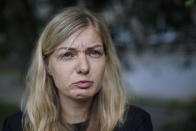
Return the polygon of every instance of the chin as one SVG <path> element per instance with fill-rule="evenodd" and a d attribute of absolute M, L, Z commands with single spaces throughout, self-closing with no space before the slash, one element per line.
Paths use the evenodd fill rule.
<path fill-rule="evenodd" d="M 100 91 L 92 88 L 90 89 L 92 90 L 86 89 L 88 90 L 79 90 L 76 92 L 74 93 L 77 93 L 73 96 L 76 96 L 74 98 L 78 100 L 86 100 L 91 99 Z"/>
<path fill-rule="evenodd" d="M 75 97 L 75 99 L 80 100 L 86 100 L 91 99 L 97 94 L 95 93 L 87 93 L 81 92 L 83 93 L 78 93 Z"/>
<path fill-rule="evenodd" d="M 84 94 L 86 95 L 82 94 L 78 94 L 76 97 L 76 99 L 79 99 L 77 100 L 82 99 L 80 100 L 85 99 L 89 99 L 93 98 L 94 95 L 88 95 Z"/>

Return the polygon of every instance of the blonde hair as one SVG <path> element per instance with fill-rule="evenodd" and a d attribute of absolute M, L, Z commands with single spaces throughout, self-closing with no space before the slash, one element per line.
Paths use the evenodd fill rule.
<path fill-rule="evenodd" d="M 60 107 L 58 95 L 57 91 L 54 84 L 49 76 L 46 71 L 45 63 L 45 59 L 52 53 L 59 44 L 75 32 L 92 24 L 96 30 L 99 34 L 102 39 L 107 60 L 104 75 L 103 83 L 103 87 L 97 95 L 95 96 L 90 114 L 89 125 L 88 123 L 87 131 L 112 131 L 115 127 L 117 125 L 123 122 L 126 109 L 126 97 L 122 80 L 120 66 L 118 59 L 116 55 L 115 50 L 112 44 L 111 38 L 106 27 L 100 19 L 94 14 L 86 10 L 72 7 L 64 10 L 55 16 L 48 24 L 43 31 L 38 41 L 34 54 L 31 65 L 28 70 L 26 82 L 26 91 L 24 99 L 22 108 L 23 112 L 23 126 L 24 130 L 31 131 L 53 131 L 72 130 L 68 123 L 66 124 L 61 121 L 60 117 Z"/>

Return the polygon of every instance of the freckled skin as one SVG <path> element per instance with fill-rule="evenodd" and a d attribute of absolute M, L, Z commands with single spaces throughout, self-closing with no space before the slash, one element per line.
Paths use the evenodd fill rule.
<path fill-rule="evenodd" d="M 94 95 L 98 93 L 101 88 L 103 76 L 104 74 L 106 62 L 106 55 L 105 57 L 102 41 L 99 35 L 94 28 L 95 27 L 90 26 L 85 29 L 80 31 L 81 32 L 76 32 L 69 37 L 69 38 L 65 40 L 60 44 L 49 58 L 48 69 L 49 74 L 52 76 L 60 96 L 60 98 L 79 100 L 92 98 Z M 72 83 L 74 83 L 82 80 L 86 80 L 93 81 L 93 85 L 89 87 L 84 89 L 85 88 L 80 88 L 77 86 Z M 58 49 L 63 47 L 67 47 L 76 49 L 75 53 L 73 56 L 69 57 L 71 56 L 62 55 L 68 50 L 62 49 Z M 97 54 L 93 52 L 91 53 L 87 52 L 87 49 L 95 45 L 99 46 L 96 50 L 102 51 L 102 55 L 97 55 Z"/>

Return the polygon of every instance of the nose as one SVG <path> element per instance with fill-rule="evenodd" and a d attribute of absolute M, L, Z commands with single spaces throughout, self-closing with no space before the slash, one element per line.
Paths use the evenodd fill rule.
<path fill-rule="evenodd" d="M 84 74 L 85 75 L 89 73 L 89 63 L 87 58 L 86 55 L 82 54 L 79 58 L 78 66 L 77 69 L 77 73 L 80 74 Z"/>

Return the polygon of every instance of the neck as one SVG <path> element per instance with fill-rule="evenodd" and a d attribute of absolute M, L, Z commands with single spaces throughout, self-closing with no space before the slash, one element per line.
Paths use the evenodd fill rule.
<path fill-rule="evenodd" d="M 61 113 L 62 120 L 67 122 L 68 123 L 72 124 L 77 123 L 83 122 L 87 120 L 88 120 L 90 109 L 92 101 L 92 98 L 87 100 L 76 100 L 69 98 L 66 97 L 66 98 L 62 96 L 60 96 Z"/>

